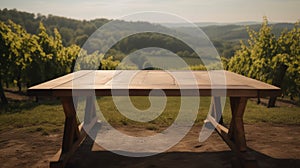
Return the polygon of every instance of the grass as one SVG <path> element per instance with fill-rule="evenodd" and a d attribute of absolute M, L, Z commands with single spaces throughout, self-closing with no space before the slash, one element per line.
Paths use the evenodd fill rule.
<path fill-rule="evenodd" d="M 16 103 L 11 104 L 6 113 L 0 113 L 0 131 L 4 131 L 10 129 L 19 128 L 29 132 L 39 132 L 43 135 L 47 135 L 56 132 L 63 131 L 64 116 L 62 107 L 58 101 L 53 101 L 40 104 L 27 101 Z M 141 127 L 151 130 L 157 131 L 171 125 L 176 117 L 180 106 L 180 97 L 168 97 L 165 110 L 156 118 L 148 122 L 138 122 L 125 117 L 117 109 L 111 97 L 102 97 L 98 99 L 98 104 L 107 121 L 114 126 L 128 126 L 126 125 Z M 266 108 L 265 106 L 259 105 L 252 101 L 248 101 L 248 102 L 243 122 L 251 124 L 256 123 L 287 124 L 300 124 L 300 107 L 296 106 L 292 107 L 284 107 Z M 206 117 L 209 108 L 210 98 L 206 97 L 207 98 L 201 98 L 199 111 L 195 123 L 197 125 L 201 125 Z M 147 97 L 130 97 L 133 105 L 142 110 L 144 110 L 151 106 Z M 226 103 L 223 114 L 224 122 L 228 124 L 231 116 L 230 112 L 229 101 L 226 101 Z"/>
<path fill-rule="evenodd" d="M 150 56 L 146 58 L 150 61 L 151 65 L 153 65 L 156 67 L 163 67 L 167 69 L 175 69 L 186 68 L 187 65 L 191 66 L 194 65 L 203 65 L 203 64 L 202 60 L 198 57 L 183 56 L 179 57 L 180 58 L 173 56 L 166 55 L 162 56 Z"/>
<path fill-rule="evenodd" d="M 0 131 L 8 130 L 15 128 L 19 128 L 29 132 L 40 132 L 44 135 L 48 135 L 48 134 L 62 130 L 64 121 L 64 116 L 61 105 L 55 103 L 37 104 L 38 103 L 27 102 L 27 105 L 23 105 L 24 102 L 17 105 L 14 103 L 9 106 L 9 110 L 5 113 L 0 114 Z M 21 107 L 27 106 L 31 108 L 23 108 L 23 110 L 19 110 L 21 105 Z M 15 108 L 12 107 L 15 106 Z"/>
<path fill-rule="evenodd" d="M 285 107 L 265 108 L 267 107 L 261 105 L 257 105 L 255 102 L 249 101 L 248 106 L 247 104 L 246 112 L 244 118 L 245 122 L 248 123 L 264 122 L 278 124 L 300 124 L 300 107 Z"/>
<path fill-rule="evenodd" d="M 109 97 L 104 97 L 98 103 L 102 112 L 106 118 L 111 124 L 116 125 L 146 125 L 146 127 L 151 127 L 152 123 L 163 127 L 171 125 L 178 113 L 178 110 L 180 106 L 180 98 L 176 97 L 169 97 L 168 102 L 166 108 L 162 114 L 157 118 L 153 120 L 148 123 L 141 123 L 133 121 L 125 117 L 119 113 L 117 109 L 114 105 L 112 99 Z M 300 124 L 300 107 L 283 107 L 267 108 L 262 105 L 258 105 L 253 101 L 248 101 L 244 117 L 244 122 L 250 124 L 261 122 L 265 122 L 275 124 Z M 210 103 L 210 98 L 206 97 L 200 99 L 200 106 L 195 124 L 202 124 L 208 112 Z M 131 99 L 136 107 L 140 109 L 145 109 L 145 107 L 150 107 L 149 103 L 148 98 L 144 97 L 133 97 Z M 227 99 L 223 114 L 224 121 L 227 125 L 230 121 L 231 117 L 231 112 L 230 107 L 229 100 Z"/>

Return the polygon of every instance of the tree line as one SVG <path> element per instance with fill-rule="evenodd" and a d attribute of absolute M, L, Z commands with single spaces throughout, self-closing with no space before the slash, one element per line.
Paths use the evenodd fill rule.
<path fill-rule="evenodd" d="M 10 10 L 5 8 L 0 11 L 0 20 L 5 22 L 10 20 L 17 24 L 21 25 L 25 29 L 26 29 L 28 33 L 33 34 L 37 34 L 39 31 L 39 25 L 42 21 L 49 35 L 54 35 L 54 29 L 57 29 L 61 33 L 63 45 L 68 46 L 74 44 L 81 46 L 93 32 L 106 23 L 110 21 L 106 19 L 96 19 L 89 21 L 84 20 L 82 21 L 63 17 L 51 15 L 46 16 L 41 14 L 36 14 L 25 12 L 19 11 L 15 9 Z"/>
<path fill-rule="evenodd" d="M 38 34 L 40 30 L 39 29 L 40 22 L 42 22 L 46 29 L 46 32 L 50 35 L 55 36 L 54 29 L 58 30 L 61 35 L 62 44 L 65 46 L 69 46 L 75 44 L 81 47 L 93 33 L 104 24 L 109 22 L 111 20 L 105 19 L 95 19 L 87 21 L 88 20 L 77 20 L 58 16 L 50 15 L 46 16 L 41 14 L 34 15 L 36 14 L 26 12 L 22 12 L 15 9 L 10 10 L 5 8 L 6 9 L 0 10 L 0 21 L 6 22 L 10 20 L 17 24 L 21 25 L 28 33 L 33 34 Z M 139 47 L 143 47 L 143 45 L 152 46 L 162 46 L 171 50 L 177 53 L 181 56 L 195 56 L 195 55 L 188 46 L 178 40 L 174 40 L 174 38 L 159 34 L 144 33 L 130 37 L 122 41 L 117 44 L 109 51 L 120 56 L 139 49 Z M 167 29 L 170 31 L 174 31 L 174 30 L 166 28 L 160 25 L 157 25 L 145 22 L 132 22 L 118 21 L 120 26 L 122 26 L 123 31 L 130 30 L 134 29 L 134 27 L 139 27 L 146 30 L 150 26 L 158 30 Z M 110 38 L 115 39 L 115 37 L 123 33 L 120 29 L 116 31 L 112 30 L 109 32 L 107 32 Z M 123 58 L 121 57 L 119 60 Z"/>
<path fill-rule="evenodd" d="M 37 34 L 39 30 L 39 23 L 42 21 L 48 34 L 54 36 L 54 30 L 55 28 L 60 32 L 63 45 L 68 46 L 74 44 L 82 46 L 91 35 L 96 30 L 103 25 L 111 21 L 103 18 L 90 20 L 78 20 L 64 17 L 56 16 L 49 14 L 48 16 L 19 11 L 15 9 L 5 9 L 0 10 L 0 21 L 5 21 L 11 20 L 17 24 L 21 25 L 29 34 Z M 233 56 L 235 51 L 239 48 L 239 40 L 247 40 L 249 37 L 245 25 L 212 25 L 210 26 L 202 26 L 201 28 L 208 36 L 218 51 L 220 55 L 229 58 Z M 137 48 L 131 46 L 139 46 L 141 45 L 140 41 L 147 42 L 146 40 L 164 39 L 157 41 L 165 48 L 171 49 L 180 56 L 188 57 L 197 55 L 186 46 L 179 43 L 180 42 L 168 37 L 162 35 L 146 34 L 142 34 L 140 35 L 136 35 L 125 40 L 119 43 L 115 47 L 116 50 L 110 50 L 114 55 L 118 55 L 119 58 L 113 58 L 120 60 L 124 57 L 124 53 L 127 53 L 137 49 Z M 121 22 L 122 28 L 130 30 L 134 27 L 141 27 L 143 28 L 154 27 L 158 30 L 166 30 L 171 31 L 188 32 L 194 28 L 184 27 L 167 28 L 157 24 L 153 24 L 145 22 Z M 274 33 L 276 37 L 280 36 L 282 30 L 287 29 L 289 30 L 293 28 L 293 23 L 272 23 L 272 33 Z M 116 31 L 111 30 L 111 32 L 108 32 L 110 37 L 114 39 L 117 36 L 123 33 L 120 30 Z M 258 31 L 260 28 L 260 24 L 248 25 L 252 30 Z M 153 44 L 153 42 L 149 42 L 150 45 Z"/>

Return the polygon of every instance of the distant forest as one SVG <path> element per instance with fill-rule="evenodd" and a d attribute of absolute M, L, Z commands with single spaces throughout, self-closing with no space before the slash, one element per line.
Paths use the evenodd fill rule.
<path fill-rule="evenodd" d="M 48 33 L 53 36 L 53 28 L 57 28 L 62 36 L 62 40 L 63 44 L 68 46 L 74 44 L 80 45 L 84 43 L 91 34 L 98 28 L 110 21 L 106 19 L 97 19 L 89 21 L 83 21 L 62 17 L 50 15 L 46 16 L 41 14 L 36 14 L 25 12 L 18 11 L 15 9 L 10 10 L 6 9 L 2 9 L 4 10 L 0 10 L 0 20 L 5 22 L 11 19 L 15 23 L 24 26 L 28 33 L 33 34 L 37 34 L 39 29 L 39 23 L 42 22 L 46 28 Z"/>
<path fill-rule="evenodd" d="M 6 22 L 10 20 L 17 24 L 21 25 L 31 34 L 37 34 L 39 30 L 39 23 L 42 22 L 47 30 L 47 34 L 53 35 L 54 28 L 57 28 L 61 35 L 63 45 L 68 46 L 75 44 L 81 46 L 85 43 L 89 36 L 99 28 L 110 20 L 102 18 L 86 21 L 88 20 L 77 20 L 58 16 L 50 15 L 46 16 L 41 14 L 36 14 L 18 11 L 15 9 L 10 10 L 6 9 L 2 9 L 0 12 L 0 21 Z M 239 48 L 240 44 L 239 40 L 245 40 L 249 38 L 247 30 L 247 27 L 256 31 L 260 29 L 260 24 L 246 26 L 240 25 L 213 25 L 202 27 L 200 27 L 211 40 L 218 51 L 220 56 L 227 58 L 231 58 L 234 54 L 235 50 Z M 188 47 L 183 44 L 174 44 L 174 39 L 170 38 L 157 37 L 153 39 L 162 39 L 161 44 L 168 44 L 170 45 L 160 46 L 170 50 L 181 56 L 196 56 Z M 293 28 L 293 23 L 277 23 L 272 25 L 273 27 L 272 32 L 278 37 L 285 28 L 289 30 Z M 137 45 L 133 44 L 132 46 L 140 46 L 139 41 L 142 39 L 146 44 L 148 39 L 154 35 L 148 35 L 144 35 L 132 37 L 130 41 L 134 44 L 135 40 Z M 119 52 L 127 54 L 137 49 L 135 48 L 125 48 L 121 46 L 125 43 L 121 43 L 114 48 L 119 51 L 113 51 L 114 54 Z M 170 29 L 189 31 L 190 27 L 175 27 Z M 145 27 L 152 26 L 162 27 L 162 26 L 146 23 L 143 23 Z M 134 23 L 127 23 L 134 25 Z M 162 28 L 166 29 L 168 28 L 164 27 Z"/>

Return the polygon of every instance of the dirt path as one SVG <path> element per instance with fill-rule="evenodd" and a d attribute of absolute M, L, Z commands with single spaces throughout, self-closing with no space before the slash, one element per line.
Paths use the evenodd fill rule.
<path fill-rule="evenodd" d="M 69 167 L 134 167 L 184 167 L 188 168 L 193 167 L 230 167 L 230 160 L 232 155 L 228 148 L 218 135 L 214 133 L 205 143 L 198 143 L 199 127 L 194 127 L 182 141 L 167 152 L 159 155 L 143 158 L 133 158 L 123 157 L 104 150 L 89 152 L 89 147 L 93 142 L 88 138 L 81 147 L 75 154 L 69 165 Z M 245 125 L 248 145 L 255 156 L 258 160 L 260 167 L 300 167 L 300 127 L 296 126 L 261 124 Z M 0 133 L 0 163 L 2 168 L 35 167 L 48 167 L 49 164 L 48 159 L 55 154 L 60 147 L 61 139 L 62 135 L 60 134 L 45 136 L 40 135 L 40 133 L 25 133 L 21 129 L 17 130 L 12 130 Z M 125 127 L 120 129 L 123 131 L 129 131 L 131 135 L 134 134 L 139 135 L 140 133 L 153 134 L 152 131 L 136 128 Z"/>
<path fill-rule="evenodd" d="M 48 167 L 49 164 L 48 159 L 52 156 L 59 150 L 62 136 L 61 134 L 51 135 L 47 136 L 43 136 L 39 133 L 28 133 L 30 132 L 24 133 L 23 129 L 15 129 L 7 131 L 0 133 L 0 158 L 1 168 L 36 167 Z"/>

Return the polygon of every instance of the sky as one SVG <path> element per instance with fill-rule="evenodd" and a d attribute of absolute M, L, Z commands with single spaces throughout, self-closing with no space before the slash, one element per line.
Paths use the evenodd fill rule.
<path fill-rule="evenodd" d="M 97 18 L 118 19 L 133 13 L 147 11 L 158 11 L 177 15 L 191 22 L 220 22 L 224 23 L 231 22 L 256 21 L 262 21 L 263 16 L 267 16 L 270 22 L 295 22 L 300 20 L 300 0 L 0 0 L 0 9 L 8 8 L 9 9 L 15 9 L 32 13 L 40 13 L 44 15 L 51 14 L 71 18 L 84 20 L 89 20 Z M 155 18 L 152 22 L 173 22 L 159 18 Z"/>

